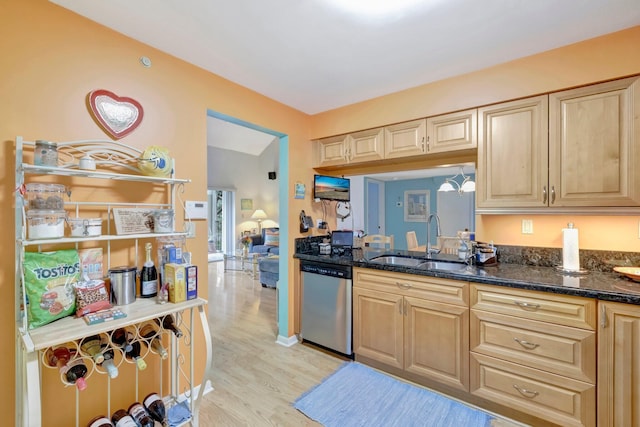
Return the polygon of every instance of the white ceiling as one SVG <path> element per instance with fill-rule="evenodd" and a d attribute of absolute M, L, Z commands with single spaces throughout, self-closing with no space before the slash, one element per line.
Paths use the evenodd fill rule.
<path fill-rule="evenodd" d="M 348 0 L 120 0 L 98 1 L 76 0 L 49 0 L 83 16 L 172 55 L 306 113 L 313 114 L 486 67 L 640 24 L 640 0 L 413 0 L 414 5 L 403 11 L 384 14 L 371 14 L 375 4 L 400 5 L 407 0 L 368 0 L 366 11 L 357 13 L 342 10 L 335 5 L 345 4 Z"/>

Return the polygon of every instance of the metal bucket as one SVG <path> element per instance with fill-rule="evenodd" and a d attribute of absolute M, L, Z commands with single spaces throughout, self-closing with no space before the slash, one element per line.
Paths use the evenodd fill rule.
<path fill-rule="evenodd" d="M 110 302 L 114 305 L 126 305 L 136 301 L 136 279 L 137 271 L 136 267 L 121 266 L 109 269 L 109 274 L 111 287 L 110 294 Z"/>

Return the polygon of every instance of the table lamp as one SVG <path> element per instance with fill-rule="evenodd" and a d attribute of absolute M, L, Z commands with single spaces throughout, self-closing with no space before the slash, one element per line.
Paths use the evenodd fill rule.
<path fill-rule="evenodd" d="M 259 226 L 259 234 L 261 234 L 261 222 L 265 219 L 267 219 L 267 215 L 264 210 L 260 209 L 256 209 L 258 210 L 255 210 L 251 217 L 251 219 L 253 219 L 257 221 Z"/>

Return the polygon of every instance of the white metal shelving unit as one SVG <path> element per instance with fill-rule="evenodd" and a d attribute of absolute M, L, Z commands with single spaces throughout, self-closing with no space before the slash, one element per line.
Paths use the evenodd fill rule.
<path fill-rule="evenodd" d="M 62 167 L 38 166 L 24 162 L 24 149 L 32 150 L 36 142 L 24 141 L 22 137 L 16 137 L 15 144 L 16 165 L 15 176 L 15 233 L 16 241 L 15 264 L 16 360 L 16 426 L 38 427 L 42 425 L 41 394 L 41 358 L 48 349 L 54 346 L 79 340 L 85 337 L 111 331 L 169 315 L 175 316 L 182 329 L 187 331 L 182 347 L 171 333 L 169 395 L 164 397 L 166 404 L 177 403 L 180 393 L 188 398 L 192 417 L 186 424 L 198 426 L 198 411 L 207 380 L 211 378 L 212 356 L 212 342 L 205 310 L 207 301 L 199 298 L 179 303 L 157 304 L 154 299 L 137 299 L 134 303 L 118 307 L 128 316 L 100 324 L 89 325 L 81 318 L 68 317 L 34 329 L 29 329 L 26 311 L 26 293 L 23 288 L 24 278 L 22 265 L 26 248 L 31 247 L 37 248 L 73 244 L 77 245 L 82 242 L 105 242 L 107 250 L 107 267 L 110 266 L 110 241 L 129 240 L 135 248 L 137 259 L 139 239 L 172 236 L 185 236 L 182 232 L 156 234 L 151 233 L 124 235 L 116 235 L 109 227 L 106 234 L 92 238 L 27 239 L 23 196 L 19 192 L 25 183 L 25 175 L 43 176 L 48 175 L 143 183 L 162 185 L 170 200 L 165 204 L 153 204 L 157 206 L 176 207 L 176 191 L 191 180 L 118 173 L 94 170 L 82 170 L 77 168 L 78 159 L 89 154 L 95 159 L 97 166 L 108 168 L 123 166 L 135 171 L 129 164 L 136 161 L 142 152 L 117 142 L 98 140 L 69 142 L 58 144 L 64 158 Z M 206 358 L 205 372 L 197 388 L 194 376 L 194 331 L 196 312 L 203 330 Z M 136 203 L 88 202 L 66 202 L 73 206 L 76 212 L 88 207 L 103 207 L 110 217 L 112 206 L 141 205 Z M 188 350 L 189 372 L 184 371 L 185 355 L 180 352 Z M 76 406 L 76 426 L 79 426 L 78 411 Z M 178 382 L 187 384 L 178 391 Z"/>

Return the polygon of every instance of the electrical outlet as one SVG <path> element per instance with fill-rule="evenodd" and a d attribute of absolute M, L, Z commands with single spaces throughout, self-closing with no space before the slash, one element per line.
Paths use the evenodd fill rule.
<path fill-rule="evenodd" d="M 533 234 L 533 221 L 531 220 L 522 219 L 522 234 Z"/>
<path fill-rule="evenodd" d="M 185 230 L 187 234 L 186 238 L 195 238 L 196 236 L 196 227 L 194 223 L 190 222 L 185 222 Z"/>

